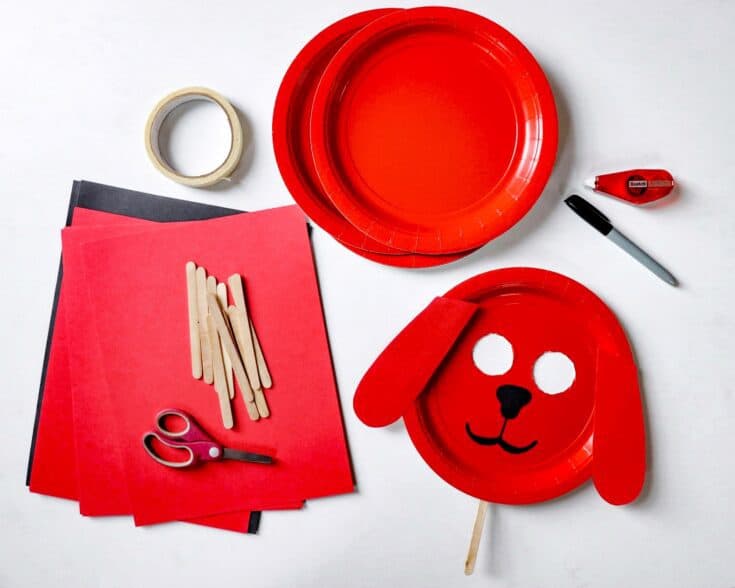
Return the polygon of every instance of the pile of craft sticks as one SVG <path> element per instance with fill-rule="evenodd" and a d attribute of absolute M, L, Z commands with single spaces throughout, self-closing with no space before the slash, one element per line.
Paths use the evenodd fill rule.
<path fill-rule="evenodd" d="M 247 305 L 241 276 L 235 273 L 229 277 L 226 284 L 207 274 L 206 269 L 189 260 L 186 264 L 186 275 L 192 374 L 195 379 L 201 379 L 208 384 L 213 384 L 219 402 L 223 426 L 228 429 L 233 427 L 231 401 L 235 395 L 235 380 L 239 386 L 250 420 L 269 417 L 270 413 L 263 390 L 272 387 L 272 381 Z M 228 284 L 230 296 L 235 304 L 228 305 Z"/>

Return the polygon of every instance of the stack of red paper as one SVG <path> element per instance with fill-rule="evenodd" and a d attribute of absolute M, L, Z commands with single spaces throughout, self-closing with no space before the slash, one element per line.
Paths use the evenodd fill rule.
<path fill-rule="evenodd" d="M 192 222 L 158 223 L 77 207 L 63 235 L 63 276 L 30 477 L 31 491 L 79 500 L 81 514 L 92 516 L 132 514 L 137 526 L 179 520 L 245 532 L 249 528 L 251 511 L 300 508 L 306 499 L 353 491 L 353 482 L 305 218 L 295 206 Z M 213 387 L 191 377 L 184 265 L 189 259 L 195 261 L 221 280 L 236 272 L 244 277 L 250 309 L 274 380 L 269 396 L 270 418 L 251 422 L 241 401 L 233 401 L 235 428 L 223 429 Z M 142 449 L 142 435 L 153 428 L 157 411 L 171 407 L 186 410 L 220 443 L 231 448 L 267 447 L 277 460 L 272 466 L 223 461 L 180 470 L 159 465 Z"/>

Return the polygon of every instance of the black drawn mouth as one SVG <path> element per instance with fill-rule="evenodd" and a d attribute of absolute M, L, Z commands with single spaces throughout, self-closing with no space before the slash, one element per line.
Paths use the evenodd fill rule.
<path fill-rule="evenodd" d="M 469 437 L 478 444 L 487 446 L 498 445 L 505 451 L 512 454 L 521 454 L 533 449 L 539 441 L 535 440 L 524 446 L 517 446 L 508 442 L 503 439 L 503 435 L 508 421 L 506 417 L 498 435 L 494 437 L 486 437 L 475 434 L 471 429 L 470 424 L 466 423 L 465 429 Z"/>

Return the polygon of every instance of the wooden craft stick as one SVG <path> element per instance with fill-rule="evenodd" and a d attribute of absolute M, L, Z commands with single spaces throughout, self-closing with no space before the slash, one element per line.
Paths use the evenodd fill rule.
<path fill-rule="evenodd" d="M 218 375 L 216 372 L 215 367 L 217 364 L 224 365 L 223 353 L 219 337 L 216 332 L 209 328 L 209 321 L 208 324 L 208 333 L 211 340 L 210 344 L 212 359 L 214 384 L 217 386 L 217 379 Z M 217 295 L 216 289 L 217 283 L 215 276 L 208 276 L 206 280 L 206 285 L 207 295 Z M 224 366 L 221 375 L 223 381 L 219 384 L 226 386 L 224 382 Z"/>
<path fill-rule="evenodd" d="M 228 353 L 231 359 L 235 377 L 241 390 L 249 415 L 252 420 L 258 420 L 259 414 L 254 402 L 253 392 L 249 385 L 248 379 L 235 345 L 223 315 L 220 309 L 216 295 L 209 295 L 208 298 L 209 309 L 214 321 L 215 328 L 224 344 L 225 351 Z"/>
<path fill-rule="evenodd" d="M 220 338 L 214 327 L 214 323 L 210 320 L 211 316 L 211 312 L 209 312 L 207 322 L 207 327 L 210 340 L 211 353 L 212 357 L 213 375 L 215 389 L 219 394 L 222 389 L 229 399 L 229 394 L 226 388 L 226 383 L 224 369 L 224 362 Z M 216 295 L 216 279 L 212 276 L 208 276 L 206 282 L 207 295 Z"/>
<path fill-rule="evenodd" d="M 230 305 L 227 310 L 236 340 L 239 347 L 242 348 L 246 345 L 242 340 L 242 333 L 246 332 L 247 330 L 244 314 L 239 309 L 234 306 Z M 257 388 L 252 391 L 258 411 L 261 417 L 265 418 L 271 415 L 269 410 L 265 397 L 261 388 Z M 255 353 L 253 353 L 253 359 L 255 359 Z"/>
<path fill-rule="evenodd" d="M 272 387 L 272 381 L 270 373 L 261 348 L 259 340 L 252 321 L 250 321 L 250 330 L 254 344 L 257 364 L 260 380 L 263 388 L 268 389 Z"/>
<path fill-rule="evenodd" d="M 479 502 L 468 553 L 465 565 L 465 575 L 471 575 L 474 570 L 478 550 L 484 527 L 484 524 L 488 506 L 488 502 L 480 500 Z"/>
<path fill-rule="evenodd" d="M 210 335 L 210 345 L 212 349 L 214 380 L 214 389 L 217 394 L 219 402 L 222 420 L 224 428 L 229 429 L 233 428 L 233 418 L 231 408 L 229 395 L 226 387 L 226 383 L 219 339 L 211 312 L 207 317 L 207 324 Z"/>
<path fill-rule="evenodd" d="M 241 395 L 249 416 L 253 420 L 258 420 L 261 416 L 255 401 L 254 391 L 249 387 L 249 383 L 246 376 L 245 380 L 237 379 L 238 384 L 241 389 Z M 240 385 L 241 381 L 244 385 Z"/>
<path fill-rule="evenodd" d="M 262 418 L 268 418 L 270 414 L 269 408 L 262 388 L 256 388 L 253 392 L 256 405 L 259 413 Z M 241 330 L 251 330 L 243 325 L 246 324 L 244 315 L 236 310 L 237 321 L 238 320 L 242 322 Z M 254 353 L 255 357 L 257 358 L 257 353 Z"/>
<path fill-rule="evenodd" d="M 193 261 L 188 261 L 185 266 L 186 270 L 187 294 L 190 344 L 192 375 L 194 379 L 200 379 L 202 376 L 202 366 L 201 345 L 198 321 L 196 278 L 196 266 Z"/>
<path fill-rule="evenodd" d="M 206 384 L 213 384 L 213 375 L 211 349 L 209 339 L 206 317 L 208 314 L 208 306 L 206 288 L 206 270 L 202 267 L 198 267 L 195 274 L 196 278 L 198 319 L 200 342 L 200 346 L 202 358 L 202 365 L 203 379 Z"/>
<path fill-rule="evenodd" d="M 244 294 L 244 289 L 242 283 L 242 277 L 238 274 L 233 274 L 228 278 L 228 282 L 234 303 L 235 307 L 240 309 L 247 314 L 247 312 Z"/>
<path fill-rule="evenodd" d="M 210 275 L 211 276 L 208 276 L 206 280 L 207 294 L 215 294 L 216 296 L 216 290 L 217 282 L 215 277 Z"/>
<path fill-rule="evenodd" d="M 261 385 L 252 333 L 247 328 L 249 320 L 248 313 L 241 276 L 238 274 L 233 274 L 228 278 L 228 282 L 236 308 L 244 315 L 245 319 L 240 326 L 233 325 L 233 330 L 235 330 L 238 345 L 251 385 L 254 390 L 260 389 Z"/>
<path fill-rule="evenodd" d="M 264 418 L 268 418 L 270 415 L 269 408 L 264 394 L 262 389 L 258 389 L 253 391 L 255 403 L 260 417 Z"/>
<path fill-rule="evenodd" d="M 233 377 L 232 364 L 229 356 L 225 351 L 221 339 L 220 340 L 224 363 L 225 377 L 226 377 L 228 392 L 230 399 L 233 399 L 235 393 Z M 222 309 L 228 309 L 227 298 L 227 286 L 223 283 L 218 283 L 216 289 L 219 302 Z M 232 331 L 231 324 L 230 326 L 230 331 Z"/>

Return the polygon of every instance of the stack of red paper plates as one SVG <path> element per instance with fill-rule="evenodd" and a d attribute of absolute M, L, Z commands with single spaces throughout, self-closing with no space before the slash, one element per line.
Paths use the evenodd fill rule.
<path fill-rule="evenodd" d="M 542 70 L 525 47 L 504 28 L 478 15 L 453 8 L 428 7 L 404 10 L 380 9 L 354 14 L 324 29 L 302 49 L 285 75 L 276 100 L 273 124 L 274 151 L 283 179 L 296 202 L 312 220 L 355 253 L 384 264 L 408 267 L 427 267 L 460 259 L 507 230 L 522 218 L 539 197 L 550 174 L 557 149 L 557 119 L 553 96 Z"/>

